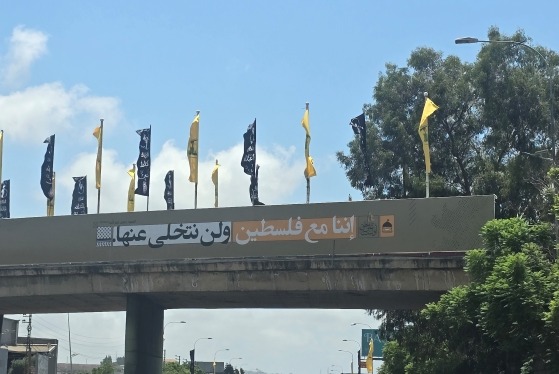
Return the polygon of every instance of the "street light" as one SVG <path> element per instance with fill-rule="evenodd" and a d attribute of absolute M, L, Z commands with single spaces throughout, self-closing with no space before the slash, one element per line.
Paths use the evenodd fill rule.
<path fill-rule="evenodd" d="M 373 329 L 370 325 L 363 323 L 359 323 L 355 322 L 350 325 L 352 326 L 359 325 L 363 325 L 369 327 L 369 329 Z"/>
<path fill-rule="evenodd" d="M 200 340 L 211 340 L 212 338 L 213 337 L 208 337 L 206 338 L 199 338 L 196 340 L 195 340 L 193 348 L 193 353 L 192 351 L 193 355 L 192 360 L 195 365 L 194 355 L 195 357 L 196 343 Z"/>
<path fill-rule="evenodd" d="M 348 339 L 344 339 L 341 341 L 348 342 L 354 342 L 358 347 L 357 355 L 358 361 L 358 367 L 359 367 L 361 359 L 360 357 L 361 351 L 361 343 L 358 342 L 354 340 Z"/>
<path fill-rule="evenodd" d="M 338 349 L 338 351 L 342 352 L 346 352 L 350 354 L 351 356 L 351 374 L 353 374 L 353 364 L 354 362 L 353 357 L 353 353 L 349 351 Z"/>
<path fill-rule="evenodd" d="M 510 44 L 517 45 L 527 49 L 535 53 L 540 57 L 544 64 L 548 73 L 548 79 L 550 102 L 550 111 L 552 150 L 552 165 L 555 169 L 557 166 L 556 143 L 556 130 L 554 116 L 554 98 L 553 89 L 554 71 L 551 65 L 544 55 L 543 55 L 537 50 L 522 42 L 511 40 L 482 40 L 472 37 L 455 38 L 455 44 L 491 43 Z M 556 240 L 559 240 L 558 235 L 558 229 L 559 227 L 556 213 L 554 216 L 554 222 L 553 224 Z M 552 179 L 552 186 L 553 192 L 555 195 L 555 187 Z"/>
<path fill-rule="evenodd" d="M 186 322 L 184 321 L 172 321 L 167 323 L 166 323 L 164 327 L 163 332 L 164 334 L 165 329 L 167 326 L 167 325 L 175 323 L 182 324 L 186 324 Z"/>
<path fill-rule="evenodd" d="M 179 324 L 186 324 L 186 322 L 184 321 L 173 321 L 169 322 L 164 325 L 163 334 L 163 344 L 165 340 L 164 335 L 166 327 L 170 324 L 174 324 L 172 323 Z M 164 348 L 163 353 L 163 366 L 165 362 L 166 351 Z"/>
<path fill-rule="evenodd" d="M 227 348 L 219 350 L 214 353 L 213 364 L 213 373 L 215 374 L 216 372 L 216 356 L 218 352 L 225 351 L 230 351 L 228 350 L 230 349 Z"/>
<path fill-rule="evenodd" d="M 242 360 L 242 357 L 238 357 L 236 358 L 231 358 L 229 361 L 229 365 L 232 366 L 231 363 L 233 360 Z"/>
<path fill-rule="evenodd" d="M 358 348 L 358 353 L 361 349 L 361 343 L 358 342 L 354 340 L 347 339 L 343 339 L 342 341 L 347 342 L 353 342 L 357 344 Z"/>
<path fill-rule="evenodd" d="M 212 337 L 208 337 L 206 338 L 198 338 L 194 343 L 194 348 L 193 348 L 195 351 L 196 347 L 196 343 L 200 340 L 212 340 Z"/>

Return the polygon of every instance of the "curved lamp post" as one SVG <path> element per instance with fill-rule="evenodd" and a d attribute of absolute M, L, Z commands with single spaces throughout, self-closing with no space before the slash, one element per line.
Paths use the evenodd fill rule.
<path fill-rule="evenodd" d="M 217 353 L 218 353 L 222 351 L 229 351 L 229 348 L 227 348 L 219 350 L 214 353 L 213 364 L 213 373 L 215 374 L 216 372 L 216 357 Z"/>
<path fill-rule="evenodd" d="M 212 337 L 209 337 L 205 338 L 199 338 L 196 340 L 195 341 L 193 347 L 193 357 L 192 361 L 193 361 L 195 365 L 195 362 L 194 357 L 196 349 L 196 343 L 201 340 L 212 340 Z"/>
<path fill-rule="evenodd" d="M 200 340 L 211 340 L 214 338 L 210 337 L 206 337 L 208 338 L 198 338 L 194 343 L 193 349 L 195 350 L 196 348 L 196 343 Z"/>
<path fill-rule="evenodd" d="M 360 343 L 355 340 L 348 339 L 344 339 L 341 341 L 348 342 L 354 342 L 358 347 L 357 355 L 358 363 L 358 367 L 359 367 L 361 360 L 360 354 L 362 353 L 361 350 L 361 343 Z"/>
<path fill-rule="evenodd" d="M 341 341 L 348 342 L 353 342 L 357 344 L 358 345 L 358 349 L 362 348 L 361 347 L 361 344 L 358 342 L 354 340 L 348 339 L 344 339 Z"/>
<path fill-rule="evenodd" d="M 543 55 L 537 50 L 523 42 L 511 40 L 482 40 L 472 37 L 455 38 L 455 44 L 491 43 L 498 44 L 510 44 L 522 47 L 535 53 L 540 57 L 544 64 L 548 73 L 548 79 L 550 102 L 550 123 L 552 147 L 552 164 L 554 168 L 557 167 L 556 142 L 556 129 L 554 115 L 554 98 L 553 89 L 554 71 L 551 65 L 544 55 Z M 554 222 L 554 232 L 557 239 L 558 235 L 558 230 L 559 226 L 557 221 L 557 217 L 555 215 Z M 555 195 L 555 187 L 552 183 L 552 187 Z"/>
<path fill-rule="evenodd" d="M 369 327 L 369 329 L 373 329 L 370 325 L 363 323 L 359 323 L 355 322 L 350 325 L 352 326 L 359 325 L 363 325 Z"/>
<path fill-rule="evenodd" d="M 166 327 L 170 324 L 186 324 L 186 322 L 184 321 L 170 321 L 172 322 L 168 322 L 164 325 L 163 332 L 163 344 L 165 339 L 164 336 Z M 164 348 L 163 353 L 163 366 L 165 362 L 165 356 L 166 352 Z"/>
<path fill-rule="evenodd" d="M 186 321 L 172 321 L 167 323 L 164 325 L 163 334 L 165 330 L 165 329 L 167 326 L 167 325 L 175 323 L 180 324 L 186 324 Z"/>
<path fill-rule="evenodd" d="M 353 353 L 349 351 L 345 350 L 338 349 L 338 351 L 342 352 L 346 352 L 350 354 L 351 356 L 351 374 L 353 374 L 353 362 L 354 364 L 353 357 Z"/>
<path fill-rule="evenodd" d="M 344 339 L 341 341 L 348 342 L 355 342 L 353 343 L 357 344 L 358 348 L 358 355 L 361 350 L 361 343 L 360 343 L 355 340 L 348 339 Z"/>
<path fill-rule="evenodd" d="M 242 357 L 238 357 L 234 358 L 231 358 L 229 361 L 229 365 L 231 365 L 232 367 L 231 362 L 234 360 L 242 360 Z"/>
<path fill-rule="evenodd" d="M 373 330 L 372 326 L 368 324 L 355 322 L 350 325 L 352 326 L 361 325 L 366 326 L 370 329 Z M 366 354 L 364 352 L 360 352 L 364 355 Z M 360 357 L 358 357 L 358 360 L 360 360 Z M 365 348 L 364 346 L 363 348 Z"/>

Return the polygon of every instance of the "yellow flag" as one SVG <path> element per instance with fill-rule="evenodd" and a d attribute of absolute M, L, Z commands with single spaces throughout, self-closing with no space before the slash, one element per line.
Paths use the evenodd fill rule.
<path fill-rule="evenodd" d="M 439 107 L 432 101 L 427 97 L 425 103 L 419 127 L 420 129 L 427 126 L 427 120 L 430 115 L 436 111 Z"/>
<path fill-rule="evenodd" d="M 135 177 L 136 173 L 135 166 L 134 164 L 133 168 L 128 171 L 128 173 L 131 178 L 130 184 L 129 187 L 128 194 L 127 211 L 130 212 L 134 212 L 135 206 Z"/>
<path fill-rule="evenodd" d="M 438 106 L 434 103 L 428 98 L 426 99 L 421 119 L 418 130 L 419 135 L 422 141 L 423 150 L 425 159 L 426 173 L 431 173 L 430 155 L 428 135 L 428 118 L 432 113 L 438 109 Z"/>
<path fill-rule="evenodd" d="M 99 126 L 94 129 L 93 136 L 97 138 L 98 142 L 98 146 L 96 162 L 96 188 L 99 189 L 101 188 L 101 173 L 102 151 L 102 141 L 103 131 L 102 126 Z"/>
<path fill-rule="evenodd" d="M 52 190 L 51 188 L 52 194 L 52 198 L 47 198 L 47 216 L 54 216 L 55 196 L 55 172 L 53 172 L 52 183 Z"/>
<path fill-rule="evenodd" d="M 305 177 L 308 178 L 315 176 L 316 176 L 316 171 L 314 167 L 314 162 L 312 157 L 310 156 L 308 156 L 306 162 Z"/>
<path fill-rule="evenodd" d="M 369 350 L 366 361 L 366 366 L 368 374 L 373 372 L 373 358 L 374 344 L 373 339 L 370 339 L 369 346 Z"/>
<path fill-rule="evenodd" d="M 190 128 L 190 132 L 187 149 L 187 154 L 190 168 L 190 172 L 189 181 L 194 183 L 198 183 L 198 156 L 199 134 L 199 114 L 197 114 L 194 119 L 192 123 Z"/>
<path fill-rule="evenodd" d="M 309 117 L 309 111 L 310 110 L 306 109 L 301 123 L 306 132 L 306 135 L 310 136 Z"/>
<path fill-rule="evenodd" d="M 316 171 L 314 167 L 313 159 L 310 155 L 310 151 L 309 150 L 311 138 L 310 134 L 309 117 L 309 111 L 308 106 L 304 114 L 303 118 L 301 122 L 302 126 L 305 130 L 306 134 L 305 147 L 305 152 L 306 166 L 304 172 L 305 178 L 309 178 L 315 176 L 316 176 Z"/>
<path fill-rule="evenodd" d="M 2 162 L 3 144 L 3 130 L 0 130 L 0 185 L 2 182 Z"/>
<path fill-rule="evenodd" d="M 218 170 L 220 165 L 218 164 L 216 164 L 213 169 L 212 172 L 211 177 L 212 181 L 215 186 L 218 186 Z"/>
<path fill-rule="evenodd" d="M 215 194 L 214 207 L 218 207 L 218 179 L 219 175 L 218 174 L 218 170 L 220 165 L 216 163 L 212 171 L 211 178 L 213 183 L 215 187 Z"/>

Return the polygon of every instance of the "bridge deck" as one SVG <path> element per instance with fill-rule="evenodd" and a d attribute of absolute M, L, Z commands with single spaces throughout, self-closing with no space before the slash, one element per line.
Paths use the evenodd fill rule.
<path fill-rule="evenodd" d="M 418 308 L 436 299 L 448 289 L 468 281 L 463 270 L 463 252 L 449 253 L 386 255 L 303 256 L 267 258 L 173 260 L 149 261 L 49 264 L 17 266 L 0 266 L 0 314 L 113 311 L 126 311 L 126 295 L 141 293 L 165 309 L 182 308 L 309 308 L 386 309 Z"/>

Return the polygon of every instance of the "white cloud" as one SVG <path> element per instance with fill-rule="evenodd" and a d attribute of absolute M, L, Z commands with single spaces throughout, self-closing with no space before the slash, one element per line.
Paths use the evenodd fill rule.
<path fill-rule="evenodd" d="M 21 26 L 17 26 L 13 31 L 11 36 L 7 53 L 2 58 L 4 68 L 0 70 L 1 80 L 6 86 L 11 87 L 17 86 L 23 82 L 28 76 L 31 64 L 47 52 L 47 46 L 48 36 L 42 32 Z"/>
<path fill-rule="evenodd" d="M 18 141 L 33 143 L 40 143 L 48 136 L 61 130 L 65 130 L 71 127 L 73 123 L 81 122 L 95 124 L 102 115 L 112 119 L 112 123 L 118 122 L 121 117 L 118 99 L 110 97 L 99 97 L 90 95 L 87 87 L 79 84 L 67 90 L 61 83 L 55 82 L 27 88 L 21 91 L 14 92 L 4 96 L 0 95 L 0 112 L 2 116 L 0 120 L 0 128 L 4 129 L 11 138 Z"/>
<path fill-rule="evenodd" d="M 205 160 L 199 162 L 198 208 L 212 208 L 214 203 L 214 186 L 211 180 L 211 172 L 217 158 L 220 164 L 219 175 L 219 207 L 250 205 L 249 190 L 250 177 L 243 173 L 240 163 L 243 147 L 240 143 L 228 149 L 223 150 Z M 302 172 L 304 166 L 300 159 L 294 160 L 295 147 L 285 148 L 277 146 L 271 149 L 257 149 L 259 160 L 261 167 L 259 175 L 259 194 L 262 201 L 269 205 L 292 201 L 292 194 L 304 180 Z M 195 185 L 188 181 L 189 169 L 185 149 L 178 148 L 171 139 L 164 143 L 160 153 L 152 156 L 149 210 L 166 210 L 166 205 L 163 198 L 165 174 L 170 170 L 175 170 L 175 209 L 194 209 L 194 195 Z M 102 164 L 101 213 L 126 211 L 126 199 L 130 178 L 126 172 L 132 167 L 120 161 L 116 150 L 104 149 Z M 88 206 L 90 214 L 96 212 L 97 198 L 95 187 L 95 163 L 96 153 L 81 153 L 61 171 L 57 173 L 57 196 L 70 196 L 73 189 L 73 176 L 88 175 Z M 146 211 L 147 199 L 142 196 L 136 196 L 136 211 Z M 69 208 L 61 206 L 70 202 L 59 201 L 58 212 L 69 212 Z"/>

